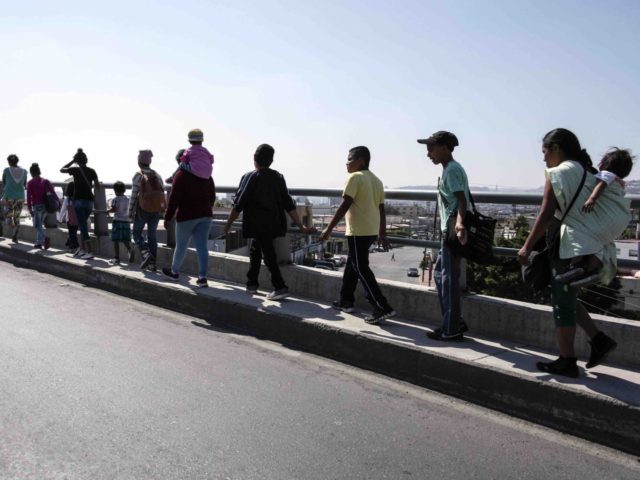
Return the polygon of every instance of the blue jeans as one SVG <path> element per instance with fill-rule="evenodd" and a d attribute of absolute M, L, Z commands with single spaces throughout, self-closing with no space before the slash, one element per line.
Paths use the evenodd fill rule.
<path fill-rule="evenodd" d="M 36 245 L 43 245 L 45 240 L 46 236 L 44 225 L 45 219 L 47 214 L 44 204 L 33 205 L 33 224 L 36 231 Z"/>
<path fill-rule="evenodd" d="M 461 258 L 453 254 L 446 244 L 444 238 L 446 238 L 446 233 L 442 232 L 441 248 L 434 269 L 434 278 L 438 294 L 443 322 L 442 327 L 444 334 L 451 335 L 458 333 L 460 329 L 461 316 L 460 299 L 460 287 L 459 283 L 461 268 Z"/>
<path fill-rule="evenodd" d="M 211 221 L 211 217 L 203 217 L 186 221 L 176 222 L 176 242 L 171 269 L 174 273 L 178 273 L 184 259 L 189 244 L 189 240 L 193 237 L 193 242 L 196 249 L 198 264 L 198 274 L 199 278 L 205 278 L 207 273 L 208 263 L 208 240 Z"/>
<path fill-rule="evenodd" d="M 93 209 L 93 201 L 84 199 L 74 200 L 73 203 L 77 218 L 82 240 L 84 241 L 88 241 L 89 237 L 87 221 Z"/>
<path fill-rule="evenodd" d="M 148 249 L 152 256 L 155 258 L 157 257 L 157 229 L 160 218 L 160 213 L 156 212 L 146 212 L 138 208 L 134 219 L 132 234 L 134 242 L 139 248 L 141 252 L 143 252 Z M 147 237 L 146 241 L 142 233 L 146 223 L 147 227 Z"/>

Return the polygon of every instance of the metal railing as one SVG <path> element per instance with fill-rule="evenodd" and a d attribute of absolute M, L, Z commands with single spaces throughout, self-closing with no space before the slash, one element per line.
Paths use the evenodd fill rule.
<path fill-rule="evenodd" d="M 480 191 L 473 193 L 474 201 L 478 204 L 509 205 L 540 205 L 542 200 L 542 193 L 509 193 Z M 436 202 L 438 193 L 434 191 L 394 189 L 386 189 L 385 194 L 385 200 L 402 200 L 420 202 Z M 100 188 L 96 190 L 96 211 L 94 218 L 96 234 L 107 235 L 106 189 L 113 188 L 113 183 L 102 183 Z M 291 196 L 320 197 L 341 197 L 342 189 L 316 188 L 295 188 L 288 188 Z M 435 240 L 415 239 L 403 237 L 389 237 L 390 242 L 395 244 L 431 248 L 439 248 L 440 242 Z M 518 250 L 514 248 L 494 247 L 495 255 L 513 257 L 517 255 Z M 618 266 L 640 270 L 640 260 L 618 259 Z M 234 186 L 216 186 L 216 193 L 235 193 L 238 188 Z M 640 208 L 640 195 L 626 195 L 631 201 L 631 208 Z M 67 183 L 64 182 L 51 182 L 57 187 L 63 188 Z M 214 220 L 214 224 L 223 225 L 227 221 L 219 220 Z M 345 236 L 337 232 L 331 236 L 338 237 Z M 127 189 L 131 189 L 131 184 L 125 184 Z M 171 238 L 173 232 L 167 232 Z M 298 232 L 292 229 L 291 233 Z M 170 186 L 165 186 L 168 191 Z"/>

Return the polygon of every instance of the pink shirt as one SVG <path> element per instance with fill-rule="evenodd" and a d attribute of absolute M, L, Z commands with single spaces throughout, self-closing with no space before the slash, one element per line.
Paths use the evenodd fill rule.
<path fill-rule="evenodd" d="M 214 157 L 206 148 L 200 145 L 193 145 L 185 151 L 181 158 L 181 162 L 185 170 L 189 171 L 198 177 L 205 179 L 211 178 L 212 170 L 212 166 L 214 162 Z"/>
<path fill-rule="evenodd" d="M 27 206 L 30 211 L 34 205 L 40 205 L 45 203 L 45 196 L 47 191 L 49 191 L 58 198 L 51 183 L 47 180 L 41 177 L 33 178 L 27 182 Z"/>

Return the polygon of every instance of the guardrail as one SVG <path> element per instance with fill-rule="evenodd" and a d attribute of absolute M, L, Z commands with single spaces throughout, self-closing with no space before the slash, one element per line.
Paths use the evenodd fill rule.
<path fill-rule="evenodd" d="M 513 193 L 491 192 L 474 192 L 473 196 L 476 204 L 519 205 L 540 205 L 542 200 L 542 193 Z M 102 183 L 100 188 L 96 191 L 95 231 L 97 235 L 107 235 L 106 197 L 106 189 L 113 188 L 113 183 Z M 437 191 L 393 189 L 386 189 L 384 198 L 391 200 L 425 201 L 433 202 L 437 201 Z M 319 197 L 341 197 L 342 189 L 304 188 L 289 188 L 290 194 L 294 196 Z M 440 241 L 414 239 L 402 237 L 389 237 L 390 242 L 401 245 L 414 246 L 432 248 L 439 248 Z M 618 259 L 618 266 L 640 270 L 640 260 Z M 513 257 L 517 255 L 517 249 L 500 247 L 494 247 L 495 255 Z M 216 193 L 235 193 L 238 188 L 234 186 L 216 186 Z M 631 208 L 640 208 L 640 195 L 626 195 L 631 201 Z M 63 188 L 66 182 L 51 182 L 57 187 Z M 168 231 L 169 240 L 173 240 L 173 231 Z M 214 221 L 215 224 L 224 225 L 226 221 Z M 342 237 L 344 234 L 336 233 L 332 237 Z M 125 184 L 127 189 L 131 189 L 131 184 Z M 292 234 L 298 230 L 291 230 Z M 170 186 L 165 186 L 168 191 Z"/>

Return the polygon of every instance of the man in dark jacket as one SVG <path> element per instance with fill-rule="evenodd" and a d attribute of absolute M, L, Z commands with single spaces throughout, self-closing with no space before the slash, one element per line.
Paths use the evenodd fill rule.
<path fill-rule="evenodd" d="M 254 170 L 243 175 L 234 198 L 234 206 L 229 215 L 225 230 L 226 235 L 241 212 L 243 212 L 242 226 L 244 237 L 252 239 L 250 243 L 250 268 L 247 274 L 247 292 L 254 294 L 258 289 L 258 279 L 262 258 L 271 274 L 271 279 L 274 289 L 266 298 L 273 300 L 284 299 L 288 294 L 288 289 L 280 272 L 274 246 L 274 238 L 285 236 L 287 229 L 285 210 L 303 233 L 311 233 L 313 229 L 303 226 L 297 213 L 295 202 L 289 194 L 283 175 L 269 167 L 273 163 L 274 149 L 270 145 L 262 144 L 257 149 L 254 155 Z"/>

